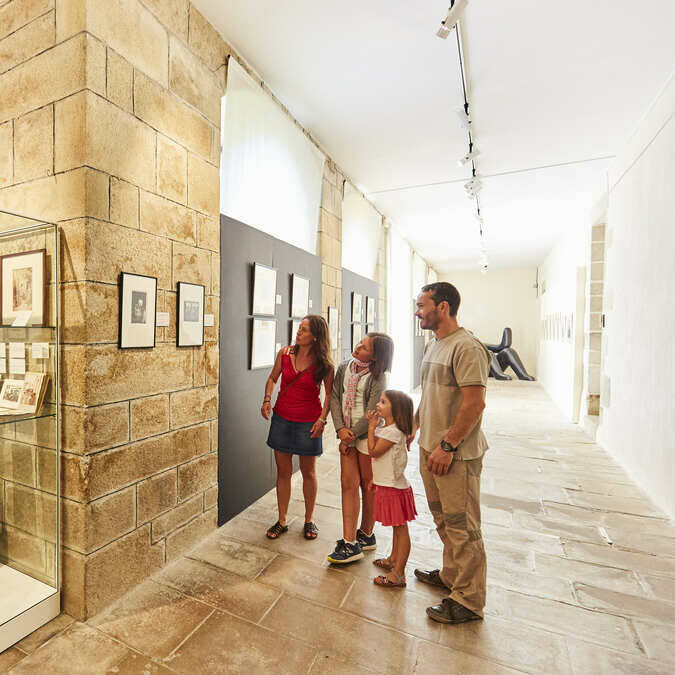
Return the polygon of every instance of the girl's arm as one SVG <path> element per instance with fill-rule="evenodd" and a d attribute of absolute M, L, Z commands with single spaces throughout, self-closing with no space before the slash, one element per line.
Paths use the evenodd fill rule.
<path fill-rule="evenodd" d="M 324 380 L 324 386 L 325 396 L 321 414 L 319 418 L 313 426 L 310 435 L 312 437 L 317 437 L 321 436 L 325 427 L 327 421 L 327 417 L 331 406 L 331 402 L 334 376 L 334 370 L 331 370 Z"/>
<path fill-rule="evenodd" d="M 277 354 L 273 368 L 266 382 L 264 398 L 261 408 L 261 415 L 267 420 L 271 417 L 271 397 L 281 372 L 282 355 L 285 349 L 281 349 Z"/>
<path fill-rule="evenodd" d="M 376 458 L 380 457 L 390 450 L 394 443 L 385 439 L 375 437 L 375 430 L 379 421 L 379 419 L 374 411 L 369 411 L 367 415 L 368 433 L 368 448 L 369 454 L 372 458 Z"/>
<path fill-rule="evenodd" d="M 352 426 L 352 430 L 356 438 L 362 437 L 367 433 L 368 421 L 367 416 L 369 411 L 374 411 L 377 403 L 380 399 L 381 395 L 386 388 L 386 375 L 384 375 L 378 380 L 374 380 L 371 385 L 370 392 L 366 405 L 366 416 L 356 421 Z"/>

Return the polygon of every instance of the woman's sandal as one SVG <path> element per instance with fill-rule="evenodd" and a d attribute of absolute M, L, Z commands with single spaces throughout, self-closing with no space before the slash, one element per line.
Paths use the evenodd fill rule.
<path fill-rule="evenodd" d="M 266 536 L 271 539 L 276 539 L 280 537 L 280 536 L 288 531 L 288 525 L 282 526 L 278 520 L 274 525 L 267 530 Z"/>
<path fill-rule="evenodd" d="M 374 565 L 382 569 L 389 571 L 393 569 L 394 565 L 389 558 L 380 558 L 372 561 Z"/>
<path fill-rule="evenodd" d="M 304 538 L 308 540 L 313 540 L 317 538 L 319 531 L 318 527 L 312 522 L 304 523 Z"/>
<path fill-rule="evenodd" d="M 407 586 L 405 576 L 396 574 L 393 575 L 398 579 L 395 581 L 391 581 L 388 577 L 384 576 L 379 576 L 374 578 L 374 583 L 379 586 L 389 588 L 404 588 Z"/>

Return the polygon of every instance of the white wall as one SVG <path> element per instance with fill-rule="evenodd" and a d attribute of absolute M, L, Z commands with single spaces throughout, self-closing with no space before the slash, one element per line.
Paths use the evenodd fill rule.
<path fill-rule="evenodd" d="M 387 293 L 389 312 L 389 330 L 395 344 L 393 364 L 390 382 L 392 388 L 408 391 L 412 383 L 412 352 L 413 316 L 412 263 L 413 253 L 409 243 L 395 231 L 390 230 L 390 255 L 388 276 L 389 284 Z"/>
<path fill-rule="evenodd" d="M 378 252 L 383 246 L 384 238 L 384 230 L 381 216 L 359 191 L 346 181 L 342 209 L 342 266 L 355 273 L 376 281 L 376 272 Z"/>
<path fill-rule="evenodd" d="M 675 518 L 675 316 L 672 299 L 675 276 L 675 78 L 672 78 L 637 130 L 614 167 L 610 185 L 605 271 L 604 309 L 606 318 L 603 340 L 603 386 L 601 392 L 601 421 L 597 438 L 627 469 L 632 477 L 662 509 Z"/>
<path fill-rule="evenodd" d="M 579 278 L 578 269 L 585 270 L 590 259 L 590 226 L 570 228 L 554 247 L 539 268 L 539 344 L 537 364 L 538 379 L 563 414 L 572 420 L 578 410 L 581 396 L 581 383 L 578 378 L 583 376 L 583 350 L 578 350 L 577 336 L 583 335 L 585 318 L 583 300 L 585 296 L 585 277 Z M 553 338 L 544 340 L 541 322 L 548 319 L 554 323 L 564 317 L 571 317 L 572 334 L 570 339 Z M 583 303 L 579 307 L 580 297 Z"/>
<path fill-rule="evenodd" d="M 456 286 L 460 293 L 461 299 L 459 314 L 460 324 L 475 334 L 481 341 L 496 344 L 500 342 L 504 328 L 510 326 L 513 332 L 513 345 L 530 375 L 536 376 L 538 335 L 537 307 L 536 290 L 534 286 L 536 279 L 536 268 L 524 268 L 502 269 L 490 269 L 485 276 L 478 270 L 442 273 L 439 278 Z"/>

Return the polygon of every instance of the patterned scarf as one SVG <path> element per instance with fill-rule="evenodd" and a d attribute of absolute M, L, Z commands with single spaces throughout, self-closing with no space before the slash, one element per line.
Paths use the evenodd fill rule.
<path fill-rule="evenodd" d="M 370 372 L 370 363 L 360 361 L 353 359 L 349 366 L 350 375 L 348 384 L 346 394 L 343 400 L 343 415 L 346 427 L 351 429 L 352 417 L 352 413 L 356 398 L 356 395 L 360 380 L 362 377 Z"/>

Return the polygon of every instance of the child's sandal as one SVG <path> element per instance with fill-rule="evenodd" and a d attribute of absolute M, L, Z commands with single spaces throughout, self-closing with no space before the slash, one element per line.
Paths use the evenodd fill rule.
<path fill-rule="evenodd" d="M 379 586 L 389 588 L 404 588 L 407 586 L 405 576 L 396 574 L 394 574 L 396 581 L 391 581 L 388 577 L 384 576 L 379 576 L 374 578 L 374 583 Z"/>
<path fill-rule="evenodd" d="M 389 558 L 381 558 L 373 560 L 373 564 L 378 567 L 385 570 L 390 571 L 392 570 L 394 566 Z"/>

